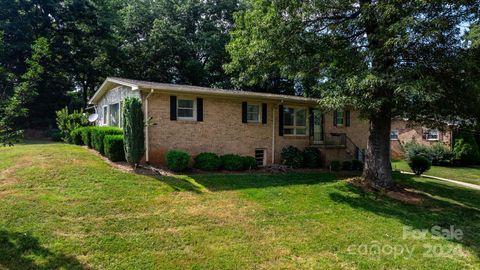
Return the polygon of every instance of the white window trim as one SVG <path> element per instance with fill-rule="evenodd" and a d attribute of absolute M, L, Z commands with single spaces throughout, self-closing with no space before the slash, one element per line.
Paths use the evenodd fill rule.
<path fill-rule="evenodd" d="M 118 103 L 114 103 L 108 105 L 108 126 L 115 127 L 120 127 L 121 113 L 120 108 L 121 110 L 120 105 L 121 105 L 120 102 L 116 102 Z M 111 111 L 110 107 L 114 105 L 116 105 L 118 104 L 118 117 L 117 122 L 118 120 L 118 125 L 114 126 L 110 121 L 111 121 L 111 116 L 110 118 Z"/>
<path fill-rule="evenodd" d="M 104 105 L 103 108 L 102 114 L 103 112 L 102 119 L 102 125 L 106 126 L 107 124 L 108 126 L 109 110 L 108 108 L 110 107 L 108 105 Z"/>
<path fill-rule="evenodd" d="M 308 112 L 307 108 L 298 106 L 284 106 L 284 110 L 287 109 L 287 108 L 291 109 L 295 109 L 294 110 L 293 116 L 294 114 L 293 124 L 295 125 L 291 126 L 285 125 L 285 115 L 284 118 L 283 128 L 284 130 L 284 136 L 308 136 L 308 131 L 309 133 L 308 126 Z M 299 110 L 297 109 L 301 109 L 305 110 L 305 126 L 296 126 L 296 110 Z M 297 128 L 301 128 L 299 129 L 305 128 L 305 134 L 297 134 Z M 287 134 L 285 133 L 285 129 L 293 129 L 294 134 Z M 286 111 L 283 111 L 283 112 L 284 113 Z"/>
<path fill-rule="evenodd" d="M 261 104 L 257 103 L 247 103 L 247 123 L 261 123 L 262 121 L 261 117 L 262 115 L 262 108 Z M 252 120 L 248 120 L 248 106 L 257 106 L 258 108 L 258 120 L 256 121 Z"/>
<path fill-rule="evenodd" d="M 197 109 L 196 98 L 188 97 L 177 97 L 177 106 L 176 110 L 177 120 L 192 121 L 196 121 L 197 119 Z M 181 100 L 189 100 L 193 101 L 193 117 L 180 117 L 178 112 L 179 112 L 180 107 L 179 106 L 179 101 Z"/>
<path fill-rule="evenodd" d="M 440 132 L 437 130 L 427 130 L 426 140 L 429 141 L 439 141 L 440 137 Z M 437 135 L 436 138 L 429 138 L 428 135 L 429 135 L 431 131 L 436 131 Z"/>
<path fill-rule="evenodd" d="M 393 141 L 398 141 L 399 139 L 399 130 L 397 129 L 392 129 L 390 135 L 390 140 Z M 392 138 L 392 134 L 395 130 L 396 132 L 396 138 Z"/>

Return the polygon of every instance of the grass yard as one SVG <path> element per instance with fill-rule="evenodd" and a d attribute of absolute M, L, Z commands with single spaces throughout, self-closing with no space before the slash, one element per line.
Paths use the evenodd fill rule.
<path fill-rule="evenodd" d="M 445 178 L 465 182 L 480 185 L 480 166 L 466 167 L 454 167 L 436 166 L 432 166 L 430 170 L 424 174 Z M 411 171 L 411 170 L 406 161 L 393 161 L 392 164 L 393 169 L 405 171 Z"/>
<path fill-rule="evenodd" d="M 85 148 L 70 145 L 37 143 L 0 149 L 0 269 L 49 269 L 53 268 L 78 269 L 361 269 L 480 269 L 480 192 L 429 180 L 396 175 L 398 181 L 429 196 L 422 204 L 407 204 L 374 194 L 366 193 L 335 175 L 319 173 L 294 173 L 282 175 L 200 175 L 156 178 L 125 173 L 113 168 Z M 405 225 L 415 229 L 428 229 L 436 225 L 447 228 L 452 225 L 464 232 L 461 240 L 431 239 L 429 232 L 426 239 L 403 238 Z"/>

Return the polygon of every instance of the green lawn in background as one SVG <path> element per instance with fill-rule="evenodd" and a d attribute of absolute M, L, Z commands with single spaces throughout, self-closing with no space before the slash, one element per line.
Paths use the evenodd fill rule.
<path fill-rule="evenodd" d="M 424 174 L 460 181 L 480 185 L 480 166 L 464 167 L 456 167 L 436 166 L 432 166 L 430 170 L 429 170 Z M 406 161 L 392 161 L 392 167 L 394 170 L 398 170 L 412 172 Z"/>
<path fill-rule="evenodd" d="M 118 171 L 85 148 L 71 145 L 36 143 L 0 149 L 0 269 L 88 269 L 355 269 L 480 269 L 480 192 L 434 181 L 395 174 L 395 179 L 400 183 L 427 196 L 421 204 L 408 204 L 371 193 L 366 193 L 338 176 L 326 173 L 292 173 L 281 175 L 196 175 L 154 178 Z M 464 235 L 460 240 L 432 239 L 429 232 L 426 239 L 403 238 L 404 229 L 429 229 L 436 225 L 447 228 L 452 225 L 463 231 Z M 412 253 L 393 254 L 391 249 L 409 248 Z M 439 248 L 443 253 L 429 253 L 429 247 Z M 376 252 L 376 246 L 384 248 L 383 252 Z M 372 249 L 365 253 L 364 246 Z"/>

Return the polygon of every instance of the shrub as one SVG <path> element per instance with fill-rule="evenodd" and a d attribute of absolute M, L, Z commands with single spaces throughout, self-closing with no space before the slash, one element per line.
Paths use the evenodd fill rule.
<path fill-rule="evenodd" d="M 299 168 L 303 166 L 303 164 L 304 160 L 302 151 L 301 151 L 297 148 L 293 146 L 287 146 L 282 149 L 281 155 L 283 160 L 283 164 L 284 164 L 288 166 L 292 166 L 294 168 Z"/>
<path fill-rule="evenodd" d="M 320 166 L 321 158 L 321 154 L 319 149 L 315 147 L 306 147 L 303 152 L 304 161 L 304 165 L 307 167 L 312 168 L 316 168 Z"/>
<path fill-rule="evenodd" d="M 337 160 L 334 160 L 330 162 L 330 169 L 333 171 L 340 171 L 342 167 L 342 163 L 341 162 Z"/>
<path fill-rule="evenodd" d="M 123 140 L 123 135 L 106 135 L 104 138 L 104 144 L 105 156 L 114 162 L 120 161 L 124 161 L 125 159 Z"/>
<path fill-rule="evenodd" d="M 257 162 L 255 158 L 251 156 L 242 156 L 243 163 L 243 167 L 244 169 L 249 170 L 256 169 L 258 167 Z"/>
<path fill-rule="evenodd" d="M 109 127 L 97 127 L 91 130 L 91 137 L 93 148 L 97 150 L 102 156 L 105 152 L 104 151 L 104 137 L 107 135 L 120 135 L 124 132 L 119 128 Z"/>
<path fill-rule="evenodd" d="M 416 143 L 415 141 L 410 141 L 412 142 L 406 142 L 404 146 L 406 158 L 409 160 L 414 157 L 417 156 L 423 156 L 429 159 L 430 160 L 432 160 L 432 154 L 430 149 L 428 146 Z"/>
<path fill-rule="evenodd" d="M 221 167 L 222 163 L 222 162 L 219 156 L 214 153 L 210 153 L 204 152 L 206 153 L 201 153 L 194 158 L 194 167 L 201 170 L 208 171 L 212 171 L 217 170 Z"/>
<path fill-rule="evenodd" d="M 61 133 L 59 129 L 50 129 L 48 133 L 50 134 L 48 134 L 52 141 L 58 142 L 62 141 L 62 137 Z"/>
<path fill-rule="evenodd" d="M 245 166 L 244 158 L 238 155 L 230 154 L 225 155 L 221 156 L 222 166 L 225 169 L 231 171 L 237 171 L 244 170 Z"/>
<path fill-rule="evenodd" d="M 85 127 L 79 127 L 81 128 L 77 128 L 71 131 L 70 136 L 72 140 L 73 143 L 77 145 L 83 145 L 83 141 L 81 135 L 82 129 L 87 128 Z"/>
<path fill-rule="evenodd" d="M 472 134 L 470 133 L 461 133 L 459 139 L 455 140 L 455 143 L 453 151 L 455 160 L 460 163 L 466 165 L 476 164 L 479 163 L 480 155 L 479 148 Z"/>
<path fill-rule="evenodd" d="M 452 162 L 454 155 L 450 148 L 445 145 L 441 143 L 434 143 L 430 148 L 430 155 L 432 159 L 432 164 L 435 165 L 440 165 L 449 164 Z"/>
<path fill-rule="evenodd" d="M 175 150 L 171 150 L 167 152 L 166 158 L 167 162 L 167 166 L 170 170 L 175 171 L 182 171 L 187 170 L 190 157 L 188 153 L 181 151 Z"/>
<path fill-rule="evenodd" d="M 349 171 L 351 171 L 353 169 L 353 165 L 352 161 L 348 160 L 344 161 L 342 163 L 342 170 Z"/>
<path fill-rule="evenodd" d="M 144 129 L 145 125 L 144 120 L 144 115 L 142 111 L 142 107 L 140 99 L 135 97 L 128 97 L 124 99 L 123 112 L 123 120 L 124 138 L 125 156 L 127 161 L 131 164 L 135 166 L 139 163 L 145 151 L 145 138 Z"/>
<path fill-rule="evenodd" d="M 362 161 L 358 160 L 352 160 L 352 170 L 361 171 L 363 171 L 364 167 L 364 163 Z"/>
<path fill-rule="evenodd" d="M 80 129 L 81 131 L 81 137 L 84 145 L 86 145 L 90 148 L 92 148 L 93 147 L 92 142 L 92 130 L 96 128 L 97 127 L 88 126 L 90 127 L 84 127 Z"/>
<path fill-rule="evenodd" d="M 420 156 L 415 156 L 410 159 L 409 165 L 413 172 L 418 176 L 422 174 L 426 171 L 430 169 L 431 165 L 431 161 L 426 157 L 419 155 Z"/>
<path fill-rule="evenodd" d="M 71 132 L 75 129 L 83 126 L 87 126 L 88 122 L 87 117 L 83 110 L 77 111 L 75 110 L 71 113 L 69 113 L 68 108 L 66 107 L 56 112 L 56 120 L 57 126 L 61 134 L 62 140 L 69 143 L 74 143 L 71 136 Z"/>

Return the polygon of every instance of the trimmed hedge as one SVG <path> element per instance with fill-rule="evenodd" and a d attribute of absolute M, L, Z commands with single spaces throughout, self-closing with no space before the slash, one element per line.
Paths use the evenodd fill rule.
<path fill-rule="evenodd" d="M 71 131 L 70 133 L 70 137 L 73 143 L 77 145 L 82 145 L 84 144 L 81 136 L 81 133 L 84 128 L 85 127 L 80 127 L 82 128 L 77 128 Z"/>
<path fill-rule="evenodd" d="M 306 147 L 303 152 L 304 160 L 304 165 L 307 167 L 312 168 L 316 168 L 320 166 L 321 160 L 321 154 L 319 149 L 315 147 Z"/>
<path fill-rule="evenodd" d="M 342 165 L 341 161 L 337 160 L 332 160 L 330 164 L 330 169 L 333 171 L 340 171 L 342 167 Z"/>
<path fill-rule="evenodd" d="M 104 138 L 104 144 L 105 156 L 114 162 L 123 161 L 125 161 L 124 145 L 123 140 L 124 140 L 123 135 L 106 135 Z"/>
<path fill-rule="evenodd" d="M 245 170 L 249 170 L 256 169 L 258 167 L 257 162 L 255 158 L 251 156 L 242 156 L 243 162 L 243 167 Z"/>
<path fill-rule="evenodd" d="M 342 170 L 349 171 L 351 171 L 353 169 L 353 165 L 352 161 L 348 160 L 344 161 L 342 163 Z"/>
<path fill-rule="evenodd" d="M 122 129 L 118 128 L 110 127 L 98 127 L 91 129 L 91 138 L 92 142 L 91 143 L 94 149 L 96 150 L 103 155 L 104 155 L 104 137 L 107 135 L 122 135 L 123 133 Z"/>
<path fill-rule="evenodd" d="M 229 154 L 221 156 L 222 166 L 225 170 L 234 171 L 239 171 L 244 170 L 245 166 L 245 159 L 241 156 L 233 154 Z"/>
<path fill-rule="evenodd" d="M 171 150 L 167 152 L 166 158 L 167 162 L 167 166 L 170 170 L 175 171 L 182 171 L 187 170 L 190 157 L 188 153 L 181 151 L 175 150 Z"/>
<path fill-rule="evenodd" d="M 294 168 L 298 168 L 302 167 L 304 163 L 304 159 L 303 152 L 301 151 L 297 148 L 293 146 L 285 146 L 282 150 L 281 155 L 283 160 L 283 164 Z"/>
<path fill-rule="evenodd" d="M 205 153 L 201 153 L 194 158 L 195 164 L 194 162 L 194 167 L 201 170 L 208 171 L 212 171 L 220 169 L 222 162 L 219 156 L 214 153 L 213 153 L 203 152 Z"/>
<path fill-rule="evenodd" d="M 89 126 L 91 127 L 85 127 L 81 128 L 81 136 L 83 144 L 88 146 L 89 148 L 93 148 L 92 141 L 92 137 L 91 139 L 92 134 L 92 130 L 97 127 L 95 127 Z"/>
<path fill-rule="evenodd" d="M 352 160 L 352 169 L 358 171 L 363 171 L 364 167 L 364 163 L 362 161 L 358 160 Z"/>
<path fill-rule="evenodd" d="M 430 160 L 426 157 L 419 155 L 420 156 L 415 156 L 410 159 L 409 165 L 413 172 L 418 176 L 429 170 L 432 164 Z"/>

